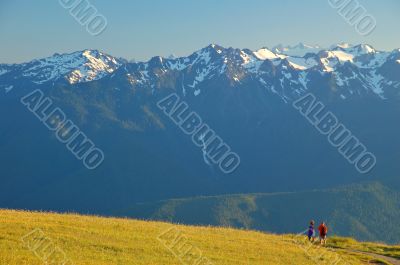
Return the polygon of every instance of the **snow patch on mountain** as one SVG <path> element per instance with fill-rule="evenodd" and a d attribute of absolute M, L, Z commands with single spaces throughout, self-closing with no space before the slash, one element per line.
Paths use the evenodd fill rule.
<path fill-rule="evenodd" d="M 383 92 L 384 92 L 383 89 L 382 84 L 385 79 L 383 76 L 375 72 L 377 70 L 373 71 L 365 77 L 369 81 L 369 85 L 373 92 L 375 93 L 383 99 L 384 99 Z"/>
<path fill-rule="evenodd" d="M 305 72 L 301 72 L 299 75 L 299 80 L 300 84 L 304 87 L 304 90 L 308 90 L 308 81 L 309 81 L 307 77 L 307 73 Z"/>
<path fill-rule="evenodd" d="M 0 69 L 0 76 L 9 72 L 9 70 L 4 69 Z"/>
<path fill-rule="evenodd" d="M 12 86 L 8 86 L 4 88 L 5 92 L 6 93 L 10 92 L 14 87 L 15 86 L 10 85 Z"/>
<path fill-rule="evenodd" d="M 261 65 L 265 59 L 260 59 L 255 53 L 249 54 L 248 55 L 245 51 L 241 51 L 240 54 L 241 57 L 243 61 L 242 66 L 246 69 L 251 73 L 258 73 L 259 69 Z"/>
<path fill-rule="evenodd" d="M 169 61 L 167 64 L 167 67 L 171 70 L 181 71 L 187 68 L 189 64 L 188 64 L 190 60 L 187 58 L 181 58 L 173 61 Z"/>
<path fill-rule="evenodd" d="M 315 66 L 318 65 L 318 62 L 312 58 L 306 58 L 308 59 L 301 57 L 287 57 L 287 59 L 292 67 L 298 70 L 305 70 Z"/>
<path fill-rule="evenodd" d="M 57 54 L 53 56 L 23 64 L 23 69 L 22 76 L 32 78 L 32 83 L 41 84 L 59 79 L 64 77 L 71 84 L 86 82 L 97 80 L 113 72 L 122 65 L 118 60 L 110 56 L 94 50 L 84 50 L 84 51 L 61 55 Z"/>
<path fill-rule="evenodd" d="M 197 70 L 197 74 L 196 77 L 195 77 L 192 85 L 188 85 L 189 87 L 194 88 L 199 84 L 206 80 L 208 76 L 211 72 L 212 68 L 213 67 L 210 66 L 203 68 L 201 71 Z"/>
<path fill-rule="evenodd" d="M 203 62 L 204 64 L 208 64 L 210 62 L 211 58 L 210 51 L 206 50 L 207 49 L 203 49 L 197 52 L 196 51 L 197 57 L 193 62 L 192 64 L 194 64 L 198 62 Z"/>
<path fill-rule="evenodd" d="M 262 60 L 266 60 L 266 59 L 270 60 L 280 58 L 280 57 L 271 51 L 266 48 L 263 48 L 253 53 L 258 59 Z"/>
<path fill-rule="evenodd" d="M 348 62 L 353 62 L 354 56 L 353 54 L 344 52 L 345 51 L 332 51 L 328 52 L 328 59 L 332 58 L 336 58 L 339 62 L 345 62 L 350 61 Z"/>
<path fill-rule="evenodd" d="M 377 52 L 372 46 L 365 44 L 360 44 L 360 45 L 344 47 L 342 46 L 337 46 L 332 49 L 331 50 L 332 53 L 335 53 L 343 57 L 351 57 L 353 58 L 365 55 L 378 53 Z"/>
<path fill-rule="evenodd" d="M 343 74 L 335 74 L 335 78 L 336 82 L 337 85 L 342 87 L 345 86 L 349 86 L 350 84 L 350 80 L 353 80 L 357 78 L 357 75 L 353 72 L 351 76 L 346 76 Z"/>
<path fill-rule="evenodd" d="M 113 78 L 118 77 L 116 70 L 124 65 L 126 80 L 133 87 L 138 85 L 148 87 L 153 91 L 159 84 L 160 78 L 176 78 L 181 83 L 183 94 L 192 93 L 196 96 L 201 93 L 199 85 L 207 80 L 220 76 L 228 78 L 233 86 L 243 84 L 250 80 L 256 80 L 261 85 L 280 94 L 285 102 L 290 99 L 289 93 L 299 93 L 303 90 L 309 89 L 309 83 L 315 80 L 316 75 L 333 75 L 334 81 L 341 89 L 340 93 L 347 98 L 355 93 L 362 93 L 364 89 L 383 97 L 384 89 L 388 86 L 396 87 L 399 83 L 394 80 L 384 80 L 380 68 L 387 62 L 400 64 L 400 50 L 389 52 L 377 51 L 371 45 L 363 44 L 354 46 L 346 43 L 335 45 L 328 49 L 302 44 L 284 47 L 280 46 L 272 49 L 264 48 L 255 51 L 244 49 L 225 48 L 214 44 L 195 52 L 188 57 L 170 58 L 154 57 L 147 62 L 134 62 L 128 63 L 124 60 L 120 60 L 95 50 L 90 50 L 54 56 L 19 65 L 0 65 L 0 80 L 6 80 L 2 75 L 11 71 L 16 73 L 14 79 L 19 80 L 21 76 L 36 84 L 43 84 L 50 81 L 67 80 L 70 84 L 74 84 L 98 80 L 106 76 Z M 177 71 L 172 75 L 168 75 L 172 71 Z"/>
<path fill-rule="evenodd" d="M 375 52 L 372 59 L 364 61 L 363 60 L 359 60 L 354 63 L 360 68 L 374 68 L 381 67 L 388 59 L 390 55 L 390 53 L 388 52 Z"/>
<path fill-rule="evenodd" d="M 354 46 L 344 49 L 348 52 L 354 55 L 355 56 L 359 56 L 364 54 L 368 54 L 375 53 L 376 51 L 373 47 L 367 44 L 361 44 L 359 45 Z"/>

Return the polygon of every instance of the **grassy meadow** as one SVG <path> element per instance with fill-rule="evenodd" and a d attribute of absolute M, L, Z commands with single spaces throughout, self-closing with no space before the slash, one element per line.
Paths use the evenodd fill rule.
<path fill-rule="evenodd" d="M 379 251 L 378 245 L 370 244 L 362 244 L 348 239 L 335 238 L 326 248 L 308 244 L 304 236 L 268 234 L 254 231 L 237 230 L 228 228 L 186 226 L 167 223 L 89 216 L 8 210 L 0 210 L 0 264 L 17 265 L 63 264 L 102 265 L 110 264 L 159 265 L 194 264 L 198 265 L 267 264 L 281 265 L 294 264 L 298 265 L 309 264 L 332 264 L 335 259 L 341 264 L 378 264 L 376 259 L 363 254 L 351 253 L 345 248 Z M 399 249 L 392 248 L 392 253 L 385 253 L 395 256 Z M 380 245 L 384 253 L 384 245 Z"/>

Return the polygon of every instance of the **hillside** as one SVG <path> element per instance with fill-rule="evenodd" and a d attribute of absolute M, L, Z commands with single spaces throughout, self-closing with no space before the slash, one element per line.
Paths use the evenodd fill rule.
<path fill-rule="evenodd" d="M 400 231 L 397 221 L 400 217 L 399 193 L 393 191 L 379 183 L 367 183 L 326 190 L 319 190 L 303 192 L 264 194 L 232 195 L 171 200 L 149 203 L 137 204 L 133 207 L 122 211 L 117 214 L 132 217 L 189 224 L 202 225 L 227 226 L 266 231 L 272 231 L 280 233 L 299 233 L 304 227 L 310 218 L 327 221 L 331 227 L 331 231 L 337 235 L 354 237 L 360 240 L 375 241 L 382 241 L 392 243 L 399 243 Z"/>
<path fill-rule="evenodd" d="M 363 254 L 353 254 L 346 251 L 307 245 L 302 236 L 274 235 L 257 232 L 220 228 L 206 227 L 176 226 L 167 223 L 138 221 L 126 219 L 105 218 L 67 214 L 40 213 L 9 210 L 0 210 L 0 264 L 17 265 L 38 265 L 43 264 L 43 259 L 48 254 L 48 261 L 52 256 L 48 253 L 56 253 L 58 258 L 53 264 L 76 264 L 95 265 L 116 264 L 155 265 L 190 264 L 202 264 L 206 265 L 217 264 L 225 265 L 238 264 L 294 264 L 331 264 L 334 257 L 341 265 L 345 259 L 348 264 L 360 264 L 375 263 L 375 259 Z M 347 242 L 351 242 L 353 248 L 363 249 L 361 245 L 347 239 L 335 239 L 334 247 L 339 247 Z M 180 257 L 182 262 L 172 253 L 183 253 Z M 398 252 L 400 248 L 391 247 L 391 252 Z M 378 252 L 384 246 L 380 245 L 373 251 Z M 316 252 L 318 252 L 318 258 L 314 261 Z"/>

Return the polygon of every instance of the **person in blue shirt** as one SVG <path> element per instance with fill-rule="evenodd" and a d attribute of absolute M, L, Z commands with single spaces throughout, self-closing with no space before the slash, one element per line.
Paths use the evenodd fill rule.
<path fill-rule="evenodd" d="M 315 223 L 312 219 L 310 222 L 310 227 L 309 225 L 307 236 L 308 236 L 308 240 L 312 242 L 314 242 L 315 238 L 315 232 L 314 225 Z"/>

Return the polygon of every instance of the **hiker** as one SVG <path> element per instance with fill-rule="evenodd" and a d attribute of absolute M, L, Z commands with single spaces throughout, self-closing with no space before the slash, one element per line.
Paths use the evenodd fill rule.
<path fill-rule="evenodd" d="M 326 243 L 326 239 L 328 231 L 328 228 L 324 222 L 322 222 L 319 227 L 318 230 L 319 230 L 320 238 L 320 243 L 321 245 L 325 245 Z"/>
<path fill-rule="evenodd" d="M 315 233 L 314 224 L 315 224 L 314 220 L 311 220 L 310 223 L 310 225 L 308 229 L 308 240 L 312 242 L 314 242 L 315 238 Z"/>

